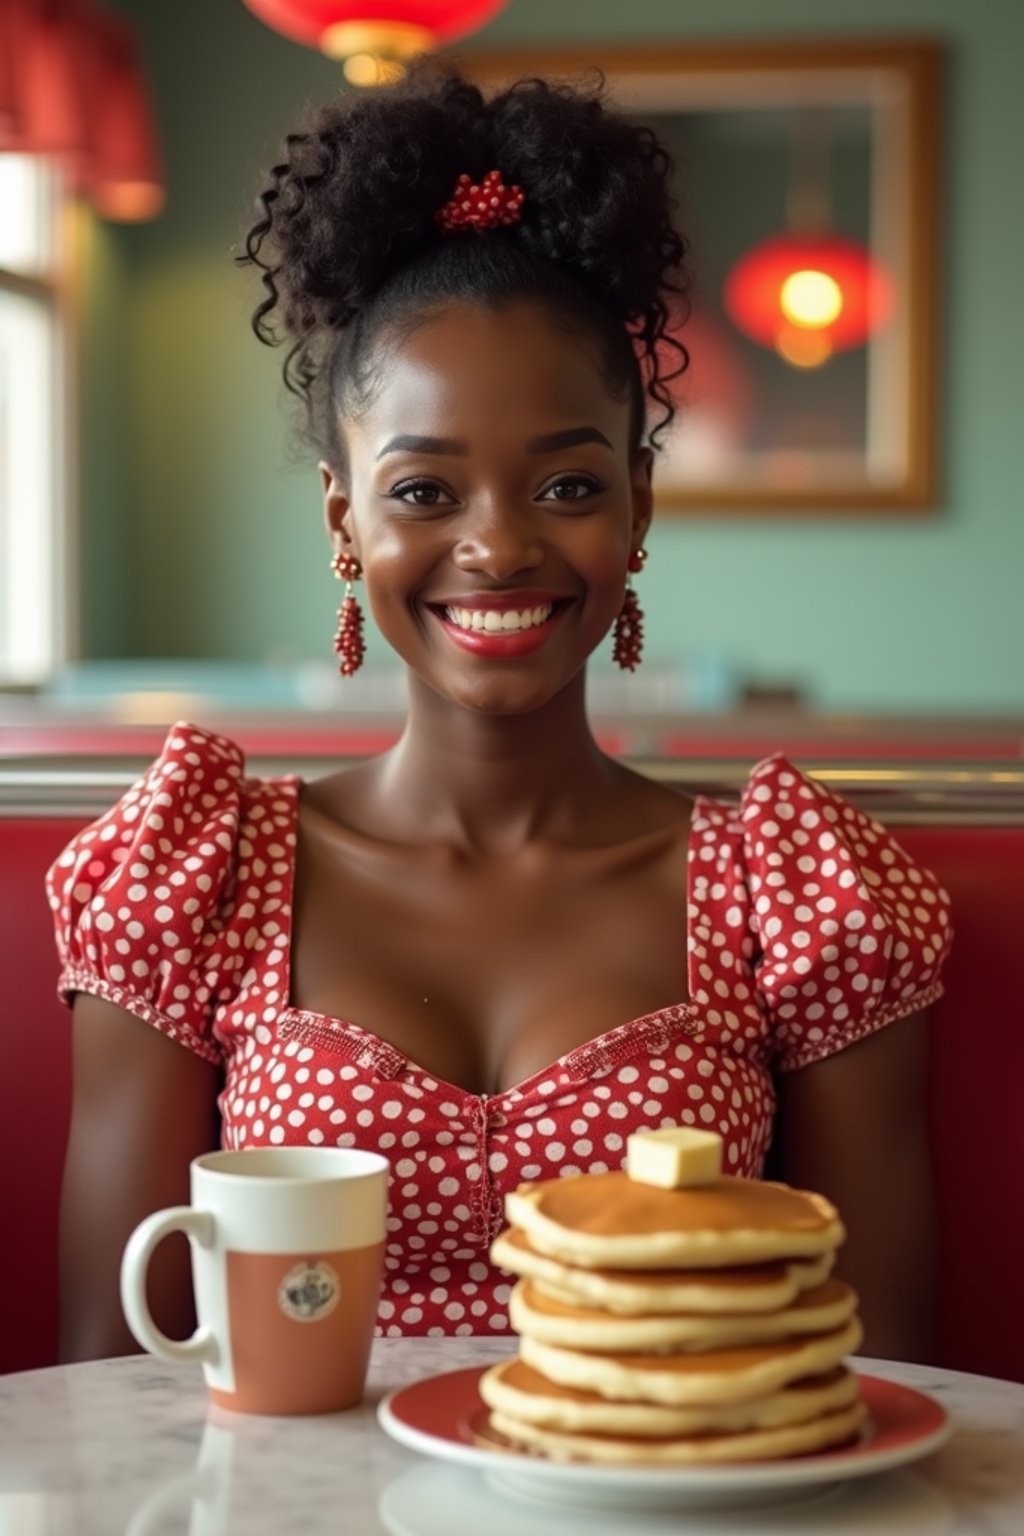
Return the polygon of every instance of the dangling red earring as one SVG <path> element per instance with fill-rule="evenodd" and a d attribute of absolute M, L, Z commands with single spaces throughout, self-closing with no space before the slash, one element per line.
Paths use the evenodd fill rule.
<path fill-rule="evenodd" d="M 353 675 L 361 665 L 365 654 L 365 644 L 362 633 L 364 620 L 360 605 L 353 594 L 352 583 L 362 575 L 361 565 L 356 557 L 346 552 L 337 552 L 331 562 L 331 567 L 338 579 L 346 582 L 346 591 L 337 616 L 337 629 L 334 640 L 334 649 L 340 660 L 339 670 L 342 676 L 348 677 Z"/>
<path fill-rule="evenodd" d="M 643 614 L 636 594 L 632 586 L 632 575 L 641 572 L 648 553 L 642 548 L 629 555 L 627 583 L 622 605 L 613 627 L 613 659 L 621 669 L 634 671 L 641 659 L 643 644 Z"/>

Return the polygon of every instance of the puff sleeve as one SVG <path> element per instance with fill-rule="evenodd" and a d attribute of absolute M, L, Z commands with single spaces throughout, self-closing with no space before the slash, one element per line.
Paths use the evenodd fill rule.
<path fill-rule="evenodd" d="M 78 991 L 93 994 L 124 1008 L 209 1061 L 220 1062 L 222 1053 L 212 1031 L 213 1010 L 232 972 L 225 972 L 226 942 L 225 896 L 231 884 L 239 830 L 243 759 L 240 750 L 226 739 L 188 725 L 177 725 L 170 731 L 160 756 L 114 807 L 75 836 L 46 875 L 47 892 L 54 919 L 61 972 L 57 988 L 68 1003 Z"/>
<path fill-rule="evenodd" d="M 754 769 L 740 804 L 750 901 L 749 920 L 755 943 L 754 966 L 759 999 L 771 1023 L 773 1065 L 780 1071 L 793 1070 L 830 1055 L 895 1020 L 917 1011 L 941 996 L 940 972 L 951 938 L 948 897 L 932 873 L 916 864 L 882 825 L 778 756 Z"/>

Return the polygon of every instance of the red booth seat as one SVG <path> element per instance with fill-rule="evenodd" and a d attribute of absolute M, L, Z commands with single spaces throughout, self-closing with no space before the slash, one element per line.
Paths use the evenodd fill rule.
<path fill-rule="evenodd" d="M 83 819 L 7 819 L 0 816 L 0 1079 L 0 1225 L 6 1262 L 0 1265 L 0 1373 L 54 1364 L 57 1350 L 57 1210 L 71 1098 L 68 1012 L 55 997 L 56 964 L 52 922 L 42 883 L 44 872 Z"/>
<path fill-rule="evenodd" d="M 903 826 L 895 835 L 918 860 L 936 871 L 952 898 L 954 944 L 945 973 L 945 996 L 933 1009 L 929 1095 L 931 1139 L 939 1206 L 939 1364 L 1024 1381 L 1024 1325 L 1021 1320 L 1021 1298 L 1024 1293 L 1024 968 L 1018 948 L 1024 901 L 1024 826 L 953 826 Z"/>
<path fill-rule="evenodd" d="M 1024 1277 L 1024 973 L 1018 954 L 1020 913 L 1024 912 L 1024 825 L 897 826 L 897 835 L 915 856 L 935 870 L 951 894 L 956 934 L 943 1000 L 935 1006 L 929 1103 L 940 1218 L 940 1364 L 1024 1381 L 1024 1330 L 1019 1319 Z M 43 873 L 82 819 L 0 817 L 0 974 L 4 979 L 0 1014 L 0 1223 L 6 1260 L 0 1267 L 0 1372 L 43 1366 L 55 1361 L 57 1305 L 56 1256 L 58 1196 L 69 1114 L 70 1090 L 68 1015 L 54 996 L 56 969 L 50 916 L 43 892 Z"/>

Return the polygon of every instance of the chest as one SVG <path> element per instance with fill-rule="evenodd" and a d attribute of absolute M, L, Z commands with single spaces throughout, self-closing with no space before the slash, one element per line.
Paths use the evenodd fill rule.
<path fill-rule="evenodd" d="M 438 1077 L 474 1092 L 491 1093 L 523 1080 L 574 1048 L 632 1019 L 686 999 L 686 840 L 674 837 L 627 858 L 599 853 L 559 860 L 523 858 L 513 862 L 469 865 L 432 856 L 410 858 L 338 847 L 300 833 L 294 900 L 290 1001 L 292 1006 L 359 1024 Z"/>

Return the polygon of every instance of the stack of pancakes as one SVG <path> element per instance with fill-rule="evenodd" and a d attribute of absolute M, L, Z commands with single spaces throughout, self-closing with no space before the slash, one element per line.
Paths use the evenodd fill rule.
<path fill-rule="evenodd" d="M 723 1176 L 690 1186 L 659 1187 L 620 1171 L 524 1184 L 505 1199 L 510 1228 L 497 1237 L 490 1252 L 495 1264 L 521 1277 L 510 1295 L 510 1320 L 520 1337 L 519 1356 L 490 1369 L 480 1381 L 493 1432 L 516 1445 L 554 1459 L 691 1464 L 787 1458 L 854 1439 L 865 1417 L 855 1378 L 842 1362 L 862 1341 L 855 1292 L 829 1274 L 844 1233 L 836 1211 L 824 1197 L 776 1184 Z"/>

